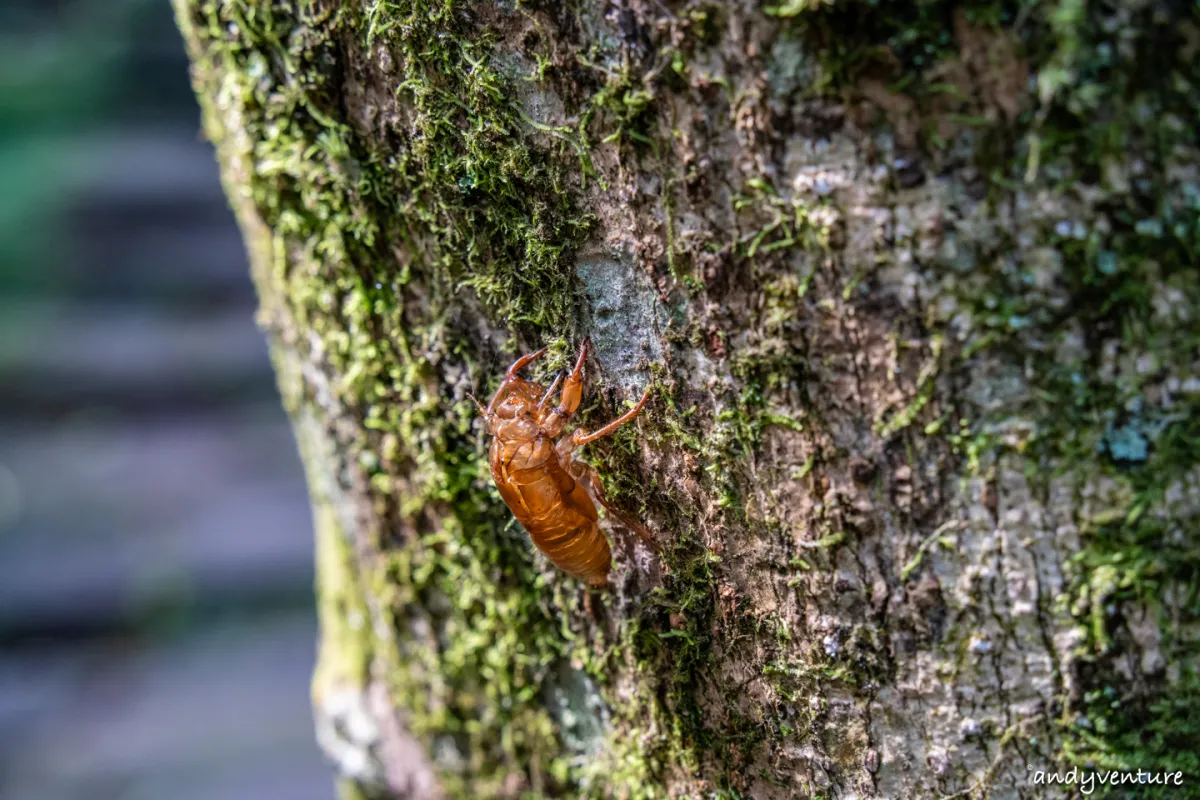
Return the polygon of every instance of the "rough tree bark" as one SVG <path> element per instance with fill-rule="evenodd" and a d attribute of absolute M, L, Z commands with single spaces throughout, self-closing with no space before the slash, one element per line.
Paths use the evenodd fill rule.
<path fill-rule="evenodd" d="M 879 4 L 857 0 L 543 2 L 427 0 L 175 0 L 205 118 L 249 250 L 282 390 L 307 466 L 316 521 L 322 637 L 313 690 L 319 736 L 350 797 L 524 796 L 775 797 L 1057 796 L 1036 771 L 1079 767 L 1178 770 L 1200 792 L 1197 653 L 1200 480 L 1198 436 L 1200 31 L 1195 4 L 1169 0 L 910 0 Z M 489 482 L 483 434 L 467 392 L 486 397 L 514 355 L 548 345 L 540 376 L 561 368 L 585 335 L 595 344 L 581 423 L 610 419 L 647 385 L 654 397 L 640 420 L 589 451 L 618 505 L 648 521 L 662 548 L 654 555 L 615 525 L 613 590 L 591 594 L 536 555 Z"/>

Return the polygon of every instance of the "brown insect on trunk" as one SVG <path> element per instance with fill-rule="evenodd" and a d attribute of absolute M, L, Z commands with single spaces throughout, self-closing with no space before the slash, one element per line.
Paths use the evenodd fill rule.
<path fill-rule="evenodd" d="M 649 398 L 649 388 L 633 408 L 592 434 L 580 429 L 555 442 L 579 404 L 582 396 L 582 372 L 587 350 L 586 340 L 570 373 L 547 388 L 518 376 L 518 372 L 545 352 L 545 348 L 521 357 L 508 368 L 505 378 L 485 409 L 481 408 L 488 432 L 494 435 L 489 453 L 492 476 L 503 499 L 530 535 L 535 545 L 561 570 L 595 587 L 606 586 L 611 562 L 611 549 L 598 524 L 597 501 L 614 516 L 649 542 L 653 539 L 647 528 L 622 516 L 606 499 L 600 478 L 592 467 L 571 457 L 575 448 L 608 435 L 637 416 Z M 550 402 L 561 380 L 563 386 L 557 406 Z"/>

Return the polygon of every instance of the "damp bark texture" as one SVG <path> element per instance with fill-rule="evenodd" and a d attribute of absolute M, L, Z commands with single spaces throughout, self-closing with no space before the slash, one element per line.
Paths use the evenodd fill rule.
<path fill-rule="evenodd" d="M 1185 792 L 1200 793 L 1200 678 L 1196 675 L 1200 576 L 1200 301 L 1200 28 L 1195 4 L 1166 0 L 676 2 L 457 2 L 453 0 L 175 0 L 206 124 L 247 243 L 281 388 L 306 463 L 316 523 L 322 634 L 313 691 L 317 732 L 348 797 L 888 798 L 1062 796 L 1046 775 L 1075 768 L 1184 772 Z M 615 559 L 609 592 L 590 592 L 536 553 L 490 483 L 484 432 L 468 393 L 486 399 L 517 355 L 548 346 L 530 376 L 549 382 L 586 336 L 593 345 L 578 423 L 594 429 L 650 387 L 652 400 L 636 422 L 585 449 L 616 505 L 654 530 L 659 552 L 607 521 Z"/>

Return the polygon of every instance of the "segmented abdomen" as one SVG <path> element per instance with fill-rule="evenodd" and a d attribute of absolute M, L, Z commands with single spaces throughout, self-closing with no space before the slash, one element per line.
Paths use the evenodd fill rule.
<path fill-rule="evenodd" d="M 538 530 L 536 525 L 532 528 L 527 527 L 536 546 L 563 571 L 596 587 L 606 585 L 611 561 L 611 553 L 607 540 L 594 520 L 569 530 L 566 526 Z"/>
<path fill-rule="evenodd" d="M 535 545 L 557 566 L 565 572 L 594 586 L 605 586 L 611 562 L 611 554 L 608 542 L 597 524 L 598 515 L 594 504 L 582 486 L 569 475 L 555 460 L 541 467 L 513 471 L 493 469 L 493 476 L 503 499 L 526 529 Z"/>

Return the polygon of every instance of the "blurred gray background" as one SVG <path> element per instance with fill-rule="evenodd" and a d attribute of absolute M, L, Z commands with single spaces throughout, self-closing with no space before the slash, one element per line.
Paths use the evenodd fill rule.
<path fill-rule="evenodd" d="M 333 797 L 331 777 L 314 744 L 307 692 L 316 639 L 312 595 L 312 534 L 304 483 L 292 438 L 278 401 L 264 343 L 253 322 L 254 299 L 240 237 L 222 194 L 211 149 L 201 138 L 183 50 L 167 0 L 3 0 L 0 11 L 0 797 L 6 800 L 133 799 L 300 800 Z"/>

